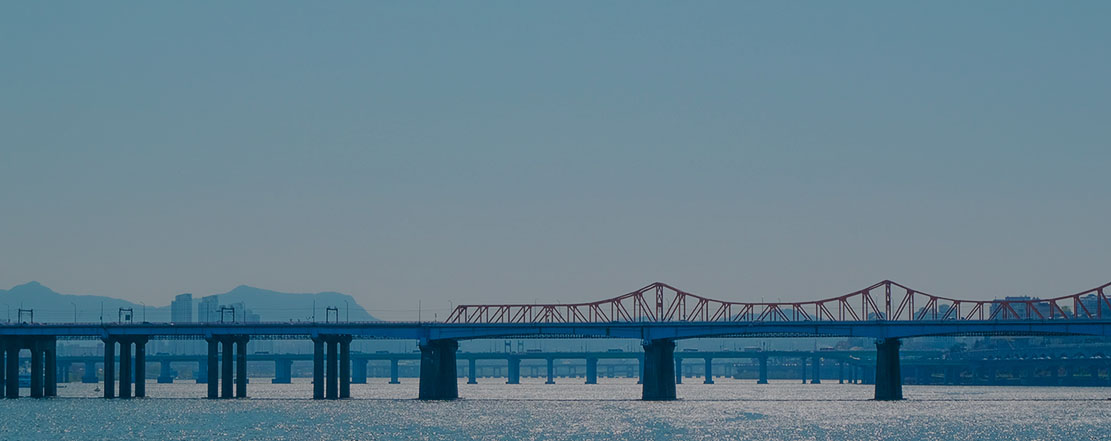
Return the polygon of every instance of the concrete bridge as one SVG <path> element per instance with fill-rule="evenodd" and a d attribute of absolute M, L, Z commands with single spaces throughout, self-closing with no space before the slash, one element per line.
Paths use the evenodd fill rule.
<path fill-rule="evenodd" d="M 684 357 L 675 353 L 676 340 L 717 337 L 866 337 L 875 340 L 875 399 L 902 400 L 902 376 L 899 349 L 903 339 L 927 336 L 968 335 L 1111 335 L 1111 302 L 1103 291 L 1109 284 L 1076 294 L 1050 299 L 972 301 L 933 296 L 887 280 L 839 297 L 800 303 L 741 303 L 716 301 L 657 283 L 612 299 L 588 304 L 554 305 L 460 305 L 445 323 L 387 323 L 117 324 L 21 324 L 0 326 L 6 354 L 7 396 L 19 396 L 13 378 L 17 373 L 20 349 L 31 350 L 31 396 L 53 396 L 55 385 L 44 372 L 56 372 L 56 340 L 61 339 L 99 339 L 104 341 L 105 398 L 116 397 L 115 352 L 119 346 L 119 397 L 131 397 L 131 384 L 135 384 L 135 396 L 145 396 L 143 382 L 135 383 L 133 378 L 145 378 L 145 344 L 151 339 L 204 339 L 207 343 L 208 398 L 246 397 L 246 343 L 252 339 L 310 339 L 314 344 L 313 362 L 314 398 L 344 398 L 350 396 L 351 362 L 350 342 L 354 339 L 410 339 L 418 341 L 420 356 L 420 399 L 457 399 L 458 341 L 497 338 L 617 338 L 641 340 L 643 349 L 642 399 L 649 400 L 675 400 L 676 366 Z M 136 373 L 131 372 L 133 355 Z"/>

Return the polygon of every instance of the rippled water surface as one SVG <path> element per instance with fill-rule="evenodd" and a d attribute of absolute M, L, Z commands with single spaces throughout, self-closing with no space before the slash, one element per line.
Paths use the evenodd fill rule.
<path fill-rule="evenodd" d="M 447 439 L 805 439 L 1010 440 L 1111 439 L 1111 388 L 1078 388 L 905 386 L 903 402 L 871 402 L 872 386 L 831 384 L 807 385 L 787 381 L 758 386 L 750 380 L 717 380 L 717 384 L 679 384 L 678 402 L 638 402 L 640 389 L 633 379 L 599 379 L 600 385 L 583 385 L 581 379 L 560 379 L 555 386 L 522 378 L 523 385 L 504 385 L 504 379 L 486 379 L 475 386 L 460 382 L 460 400 L 449 402 L 419 402 L 415 379 L 394 386 L 374 378 L 370 384 L 352 386 L 353 400 L 311 401 L 311 384 L 304 381 L 277 386 L 260 379 L 249 385 L 249 400 L 200 400 L 206 386 L 184 381 L 173 385 L 147 384 L 149 399 L 103 400 L 90 384 L 66 384 L 53 399 L 0 400 L 0 440 L 67 439 Z"/>

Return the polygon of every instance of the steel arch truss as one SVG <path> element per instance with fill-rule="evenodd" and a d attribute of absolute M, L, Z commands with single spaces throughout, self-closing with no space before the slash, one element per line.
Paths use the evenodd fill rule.
<path fill-rule="evenodd" d="M 1081 320 L 1111 317 L 1110 283 L 1080 293 L 1048 299 L 1026 298 L 1010 298 L 1003 300 L 964 300 L 931 295 L 886 279 L 864 289 L 837 297 L 805 302 L 762 302 L 758 303 L 730 302 L 712 299 L 683 291 L 666 284 L 657 282 L 618 297 L 590 303 L 554 304 L 458 305 L 445 323 L 470 324 L 517 323 L 682 322 L 724 322 L 897 321 L 953 320 L 959 321 L 1013 320 Z"/>

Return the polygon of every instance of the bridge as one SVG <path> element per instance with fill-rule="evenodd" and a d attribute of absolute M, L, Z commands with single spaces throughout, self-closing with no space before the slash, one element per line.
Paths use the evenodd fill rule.
<path fill-rule="evenodd" d="M 691 294 L 659 282 L 617 297 L 593 303 L 568 304 L 459 305 L 444 322 L 299 323 L 115 324 L 16 324 L 0 326 L 5 356 L 6 396 L 18 397 L 18 358 L 23 348 L 31 352 L 31 396 L 55 396 L 57 386 L 45 372 L 56 372 L 56 343 L 58 339 L 99 339 L 104 341 L 104 398 L 117 397 L 115 365 L 119 361 L 118 397 L 128 397 L 145 395 L 145 386 L 134 378 L 145 378 L 146 343 L 151 339 L 204 339 L 207 343 L 208 398 L 246 397 L 246 343 L 252 339 L 309 339 L 314 343 L 313 398 L 344 398 L 350 396 L 351 362 L 350 342 L 354 339 L 417 339 L 420 352 L 420 400 L 458 399 L 457 374 L 458 341 L 494 338 L 621 338 L 641 340 L 643 349 L 642 399 L 647 400 L 672 400 L 676 398 L 676 340 L 713 337 L 866 337 L 876 340 L 875 373 L 875 400 L 902 400 L 902 380 L 899 349 L 903 339 L 927 336 L 970 335 L 1111 335 L 1111 302 L 1104 293 L 1111 283 L 1073 294 L 1047 299 L 966 300 L 936 296 L 887 280 L 837 297 L 805 302 L 769 303 L 728 302 Z"/>

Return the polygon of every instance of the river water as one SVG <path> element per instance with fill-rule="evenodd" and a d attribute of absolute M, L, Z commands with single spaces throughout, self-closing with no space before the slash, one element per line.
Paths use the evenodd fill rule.
<path fill-rule="evenodd" d="M 111 439 L 269 439 L 287 440 L 413 439 L 568 440 L 613 439 L 659 440 L 668 439 L 771 439 L 826 440 L 857 439 L 940 440 L 1048 440 L 1111 439 L 1111 388 L 1063 388 L 952 386 L 905 386 L 903 402 L 871 402 L 872 386 L 829 383 L 813 385 L 787 381 L 758 386 L 751 380 L 718 379 L 717 384 L 704 385 L 696 378 L 678 386 L 679 400 L 672 402 L 641 402 L 635 379 L 599 379 L 600 385 L 584 385 L 580 379 L 557 379 L 557 385 L 544 385 L 542 379 L 522 379 L 521 385 L 505 385 L 503 379 L 490 378 L 471 386 L 460 380 L 460 400 L 448 402 L 418 402 L 416 379 L 403 379 L 403 385 L 390 385 L 383 379 L 371 379 L 371 383 L 352 385 L 353 400 L 313 401 L 311 384 L 301 378 L 288 385 L 274 385 L 260 378 L 248 387 L 251 398 L 238 400 L 204 400 L 205 386 L 186 381 L 170 385 L 147 384 L 147 399 L 107 400 L 97 398 L 96 384 L 63 384 L 56 399 L 0 400 L 0 440 Z"/>

